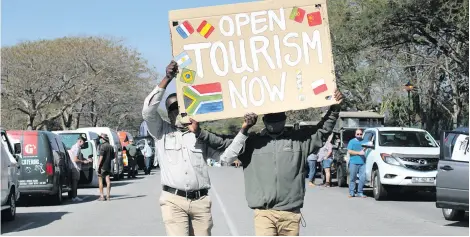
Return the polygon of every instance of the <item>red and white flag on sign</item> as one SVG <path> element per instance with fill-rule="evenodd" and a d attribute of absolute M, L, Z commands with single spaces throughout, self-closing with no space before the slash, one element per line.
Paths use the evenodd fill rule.
<path fill-rule="evenodd" d="M 314 94 L 317 95 L 324 92 L 328 90 L 327 86 L 324 79 L 320 79 L 320 80 L 315 81 L 311 84 Z"/>

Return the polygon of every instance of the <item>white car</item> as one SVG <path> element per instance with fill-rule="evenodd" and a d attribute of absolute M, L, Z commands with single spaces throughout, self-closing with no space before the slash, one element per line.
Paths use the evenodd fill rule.
<path fill-rule="evenodd" d="M 373 195 L 376 200 L 380 200 L 385 199 L 388 193 L 401 191 L 399 189 L 405 188 L 418 191 L 421 190 L 435 190 L 435 180 L 437 173 L 437 167 L 439 160 L 439 154 L 440 150 L 439 146 L 432 136 L 426 130 L 412 128 L 392 127 L 367 128 L 362 136 L 365 141 L 369 141 L 369 145 L 366 151 L 366 179 L 365 184 L 373 188 Z"/>
<path fill-rule="evenodd" d="M 16 143 L 12 146 L 8 137 L 5 130 L 1 129 L 1 134 L 2 140 L 0 143 L 1 157 L 0 155 L 1 163 L 1 200 L 2 220 L 11 221 L 15 219 L 16 213 L 16 203 L 20 196 L 18 175 L 19 171 L 19 165 L 17 159 L 17 154 L 21 154 L 21 147 L 20 143 Z"/>
<path fill-rule="evenodd" d="M 124 168 L 123 153 L 123 149 L 117 132 L 114 130 L 110 128 L 106 127 L 87 127 L 83 128 L 79 128 L 75 131 L 82 132 L 86 132 L 88 131 L 93 132 L 99 134 L 104 133 L 108 135 L 110 145 L 114 147 L 115 151 L 115 157 L 116 158 L 111 161 L 111 172 L 113 175 L 114 180 L 118 180 L 124 177 Z"/>

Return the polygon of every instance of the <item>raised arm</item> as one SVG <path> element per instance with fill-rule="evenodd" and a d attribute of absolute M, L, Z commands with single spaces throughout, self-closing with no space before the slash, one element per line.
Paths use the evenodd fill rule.
<path fill-rule="evenodd" d="M 310 135 L 310 139 L 306 143 L 304 148 L 307 148 L 303 151 L 306 157 L 306 155 L 314 152 L 323 146 L 324 141 L 326 141 L 328 137 L 332 132 L 337 120 L 339 116 L 340 108 L 340 104 L 343 98 L 341 93 L 337 90 L 334 95 L 334 97 L 339 103 L 331 106 L 330 108 L 322 119 L 318 124 L 317 127 L 320 127 L 314 133 Z"/>
<path fill-rule="evenodd" d="M 244 122 L 241 129 L 232 142 L 225 150 L 220 156 L 220 160 L 224 161 L 230 164 L 234 162 L 244 151 L 246 141 L 248 138 L 248 131 L 251 127 L 255 125 L 257 121 L 257 115 L 253 113 L 249 113 L 244 116 Z"/>
<path fill-rule="evenodd" d="M 158 108 L 168 85 L 178 72 L 178 68 L 176 62 L 171 61 L 169 65 L 167 66 L 166 71 L 166 76 L 162 80 L 158 86 L 146 97 L 143 108 L 142 113 L 143 119 L 147 122 L 148 130 L 153 136 L 158 137 L 162 130 L 163 126 L 169 126 L 169 123 L 165 122 L 162 118 L 158 112 Z"/>

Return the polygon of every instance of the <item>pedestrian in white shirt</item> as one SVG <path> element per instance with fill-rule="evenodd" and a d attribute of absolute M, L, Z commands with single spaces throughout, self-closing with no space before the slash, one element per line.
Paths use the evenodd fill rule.
<path fill-rule="evenodd" d="M 92 161 L 88 160 L 82 160 L 80 159 L 81 153 L 81 148 L 86 141 L 85 138 L 84 138 L 80 136 L 77 141 L 71 148 L 68 152 L 71 160 L 69 169 L 70 169 L 71 178 L 72 182 L 72 195 L 71 197 L 73 202 L 79 201 L 83 201 L 77 195 L 78 184 L 80 177 L 81 164 L 86 164 Z"/>
<path fill-rule="evenodd" d="M 191 234 L 198 235 L 210 235 L 213 224 L 211 212 L 211 201 L 208 195 L 208 191 L 210 187 L 210 182 L 207 165 L 205 161 L 207 157 L 213 158 L 230 144 L 232 140 L 220 140 L 209 142 L 203 142 L 197 139 L 200 131 L 197 121 L 191 120 L 192 124 L 182 124 L 177 121 L 178 112 L 178 101 L 175 93 L 170 95 L 166 99 L 165 104 L 170 122 L 164 121 L 158 112 L 159 106 L 168 85 L 178 72 L 178 65 L 173 61 L 166 67 L 166 75 L 160 83 L 148 96 L 145 100 L 142 113 L 143 117 L 147 124 L 149 132 L 155 140 L 155 157 L 159 159 L 163 192 L 159 200 L 166 229 L 167 235 L 187 236 Z"/>

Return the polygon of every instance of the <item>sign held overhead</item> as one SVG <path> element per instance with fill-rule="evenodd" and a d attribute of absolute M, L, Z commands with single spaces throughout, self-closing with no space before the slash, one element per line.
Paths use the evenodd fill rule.
<path fill-rule="evenodd" d="M 264 1 L 169 11 L 169 22 L 173 55 L 180 68 L 176 83 L 180 113 L 188 115 L 198 121 L 202 121 L 241 117 L 248 112 L 262 114 L 327 106 L 337 103 L 331 99 L 336 87 L 330 35 L 328 23 L 326 0 L 291 0 L 289 1 Z"/>

